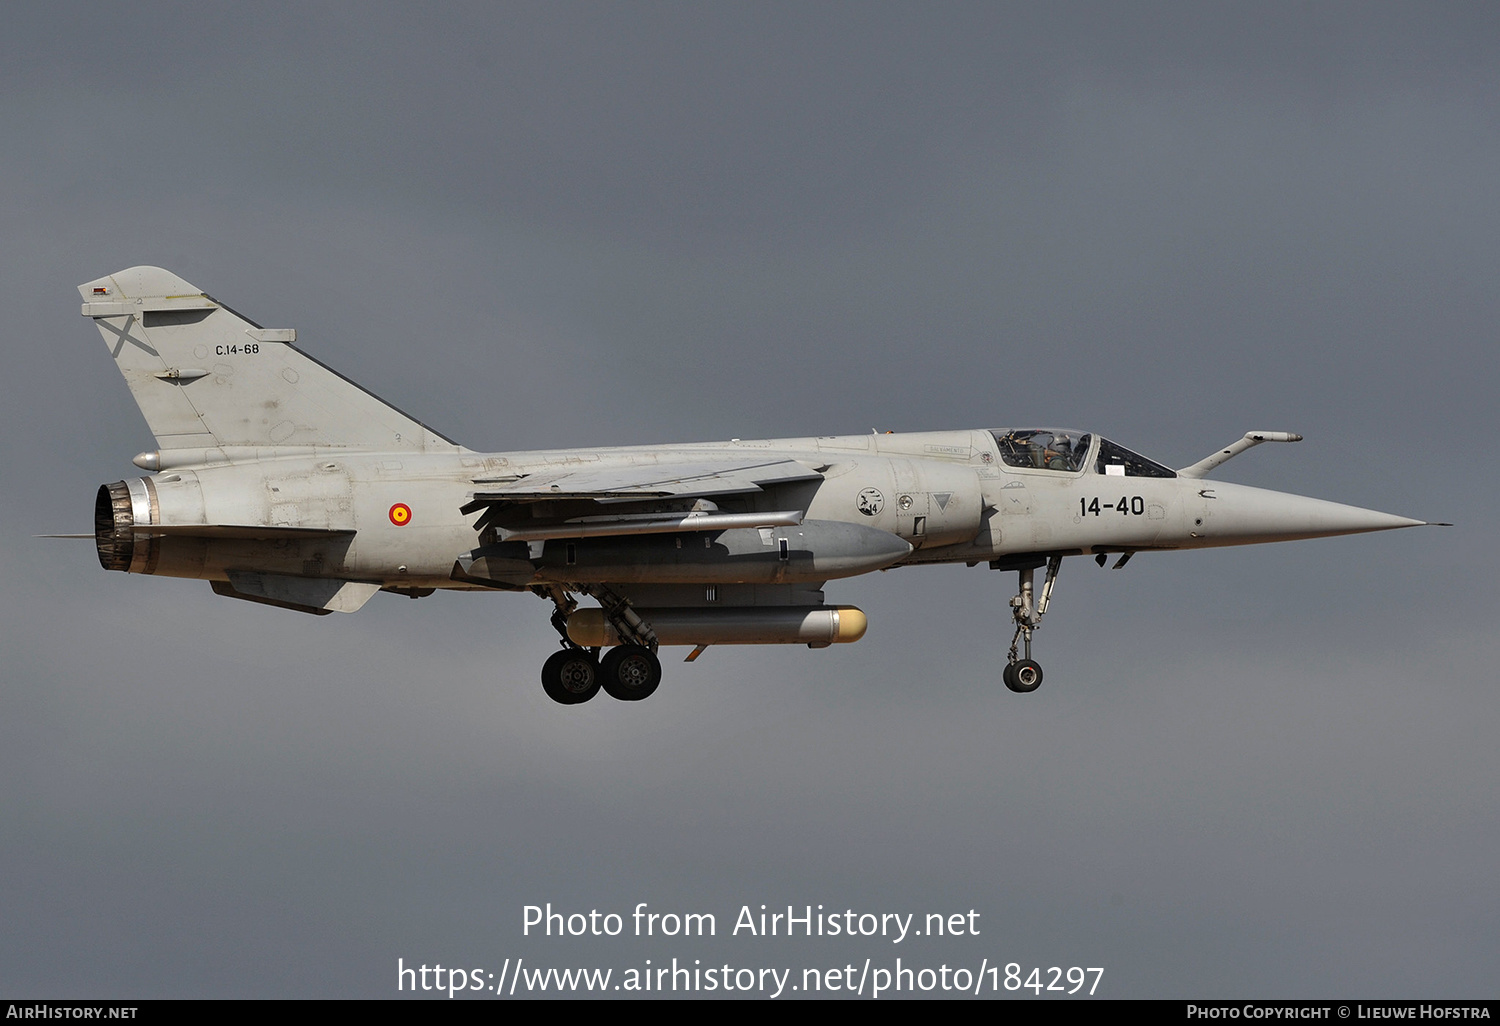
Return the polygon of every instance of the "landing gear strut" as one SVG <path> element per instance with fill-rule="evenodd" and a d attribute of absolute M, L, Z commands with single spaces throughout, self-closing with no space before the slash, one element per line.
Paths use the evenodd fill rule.
<path fill-rule="evenodd" d="M 1031 657 L 1032 633 L 1039 628 L 1041 620 L 1047 609 L 1061 562 L 1062 556 L 1052 556 L 1047 559 L 1045 576 L 1040 595 L 1033 603 L 1035 566 L 1017 567 L 1019 580 L 1018 594 L 1009 600 L 1016 629 L 1009 650 L 1007 664 L 1002 674 L 1005 685 L 1015 693 L 1028 693 L 1037 689 L 1043 680 L 1042 668 Z M 1024 646 L 1024 658 L 1018 658 L 1018 646 Z"/>
<path fill-rule="evenodd" d="M 533 589 L 554 603 L 551 623 L 561 638 L 561 650 L 549 657 L 541 671 L 543 690 L 552 700 L 565 705 L 580 704 L 589 700 L 602 689 L 620 701 L 637 701 L 647 698 L 657 689 L 661 679 L 661 664 L 656 654 L 657 638 L 650 625 L 639 616 L 625 598 L 602 586 L 587 586 L 582 590 L 599 600 L 612 627 L 624 643 L 610 650 L 601 661 L 599 648 L 586 648 L 573 641 L 567 632 L 567 618 L 577 607 L 577 600 L 561 586 Z"/>

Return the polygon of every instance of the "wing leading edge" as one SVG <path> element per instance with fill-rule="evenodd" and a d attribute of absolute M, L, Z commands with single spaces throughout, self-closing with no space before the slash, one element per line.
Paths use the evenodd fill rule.
<path fill-rule="evenodd" d="M 796 526 L 802 522 L 804 510 L 750 511 L 721 511 L 713 499 L 758 494 L 780 485 L 822 480 L 822 474 L 794 460 L 703 460 L 669 464 L 558 471 L 474 480 L 476 485 L 496 486 L 479 492 L 461 510 L 465 515 L 484 511 L 474 528 L 481 533 L 493 526 L 498 540 L 535 542 L 549 539 L 618 536 Z"/>
<path fill-rule="evenodd" d="M 715 460 L 516 475 L 475 479 L 474 484 L 496 486 L 476 493 L 473 500 L 462 511 L 469 514 L 494 503 L 524 503 L 566 499 L 575 499 L 605 502 L 675 497 L 682 498 L 757 493 L 772 485 L 822 479 L 822 474 L 795 460 L 751 461 Z"/>

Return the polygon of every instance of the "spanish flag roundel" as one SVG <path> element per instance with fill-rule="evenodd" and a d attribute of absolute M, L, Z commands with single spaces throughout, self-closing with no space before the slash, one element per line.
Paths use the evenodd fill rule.
<path fill-rule="evenodd" d="M 397 526 L 404 526 L 411 521 L 412 513 L 410 507 L 403 503 L 397 503 L 390 508 L 388 515 L 391 523 Z"/>

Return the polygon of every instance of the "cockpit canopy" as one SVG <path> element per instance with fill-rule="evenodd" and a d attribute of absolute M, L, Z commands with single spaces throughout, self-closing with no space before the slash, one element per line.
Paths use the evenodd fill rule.
<path fill-rule="evenodd" d="M 1082 468 L 1087 458 L 1092 438 L 1091 434 L 1062 429 L 1038 428 L 991 432 L 995 437 L 1003 463 L 1012 467 L 1072 472 Z"/>
<path fill-rule="evenodd" d="M 1077 472 L 1085 468 L 1093 448 L 1093 473 L 1109 476 L 1176 478 L 1176 472 L 1107 439 L 1099 437 L 1095 447 L 1093 434 L 1068 429 L 1048 428 L 992 429 L 1003 464 L 1011 467 L 1062 472 Z"/>

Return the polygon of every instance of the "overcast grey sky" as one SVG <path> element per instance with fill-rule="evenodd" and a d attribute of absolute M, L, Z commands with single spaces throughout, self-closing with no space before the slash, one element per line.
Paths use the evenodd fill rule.
<path fill-rule="evenodd" d="M 1493 997 L 1500 931 L 1494 437 L 1500 288 L 1500 15 L 1492 5 L 1268 4 L 14 5 L 0 35 L 0 295 L 9 314 L 0 387 L 0 631 L 0 990 L 24 996 L 394 996 L 397 959 L 497 971 L 502 961 L 627 968 L 673 958 L 744 966 L 1102 965 L 1104 996 Z M 909 569 L 829 586 L 871 616 L 865 640 L 838 650 L 712 648 L 643 704 L 552 705 L 535 672 L 555 643 L 544 604 L 527 596 L 378 597 L 357 615 L 312 618 L 213 597 L 202 583 L 104 573 L 88 542 L 34 541 L 34 533 L 87 530 L 97 485 L 137 475 L 129 457 L 155 445 L 92 327 L 78 315 L 75 284 L 142 262 L 166 266 L 265 325 L 297 327 L 299 346 L 463 443 L 484 450 L 1043 423 L 1079 425 L 1180 467 L 1253 428 L 1301 431 L 1308 441 L 1243 455 L 1218 476 L 1458 525 L 1262 548 L 1139 557 L 1118 574 L 1068 560 L 1037 649 L 1048 679 L 1028 697 L 1000 685 L 1013 576 L 959 568 Z M 728 937 L 741 905 L 909 913 L 980 911 L 980 937 L 890 941 Z M 521 936 L 522 906 L 549 901 L 563 910 L 714 912 L 720 936 L 704 941 L 548 940 Z"/>

